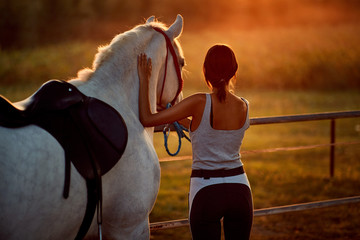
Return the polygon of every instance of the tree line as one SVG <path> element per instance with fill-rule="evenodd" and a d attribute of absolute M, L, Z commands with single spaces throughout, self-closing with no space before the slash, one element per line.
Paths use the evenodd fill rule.
<path fill-rule="evenodd" d="M 29 1 L 19 0 L 4 0 L 0 2 L 0 49 L 27 47 L 56 42 L 76 38 L 83 38 L 90 37 L 94 39 L 104 37 L 100 25 L 109 21 L 132 21 L 137 15 L 137 21 L 141 20 L 141 16 L 147 13 L 147 6 L 151 0 L 59 0 L 33 0 Z"/>
<path fill-rule="evenodd" d="M 215 11 L 220 11 L 219 6 L 229 8 L 226 1 L 210 0 L 140 0 L 33 0 L 29 1 L 25 0 L 1 0 L 0 5 L 0 49 L 31 47 L 38 45 L 57 42 L 76 38 L 107 39 L 115 34 L 114 29 L 120 30 L 121 23 L 128 28 L 139 23 L 145 18 L 154 15 L 167 22 L 173 21 L 177 13 L 203 21 L 211 15 L 215 17 Z M 113 29 L 109 29 L 109 26 L 113 26 Z"/>
<path fill-rule="evenodd" d="M 345 1 L 339 0 L 304 0 L 300 1 L 292 0 L 229 0 L 225 1 L 217 0 L 0 0 L 0 49 L 31 47 L 51 43 L 75 39 L 90 39 L 94 40 L 107 39 L 124 30 L 128 29 L 134 25 L 140 23 L 145 18 L 154 15 L 167 23 L 171 23 L 177 14 L 181 13 L 185 18 L 191 20 L 191 24 L 186 24 L 187 28 L 191 27 L 196 29 L 209 26 L 214 23 L 218 25 L 226 21 L 249 28 L 265 24 L 283 24 L 287 22 L 313 24 L 317 22 L 319 18 L 310 13 L 336 9 L 336 13 L 344 13 L 345 18 L 357 15 L 360 5 L 358 0 L 349 0 Z M 334 10 L 330 15 L 334 15 Z"/>

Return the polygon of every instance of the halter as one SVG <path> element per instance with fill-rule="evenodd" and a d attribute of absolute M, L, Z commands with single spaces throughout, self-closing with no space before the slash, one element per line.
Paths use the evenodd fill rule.
<path fill-rule="evenodd" d="M 157 27 L 153 27 L 154 30 L 162 34 L 164 37 L 166 41 L 166 46 L 167 50 L 165 62 L 165 69 L 162 87 L 159 100 L 158 106 L 161 106 L 161 101 L 165 85 L 165 83 L 167 72 L 168 53 L 170 52 L 173 58 L 173 61 L 175 68 L 178 80 L 178 90 L 175 96 L 171 102 L 170 101 L 171 105 L 174 105 L 177 98 L 181 92 L 183 87 L 183 81 L 180 68 L 175 51 L 170 39 L 165 32 L 161 29 Z"/>

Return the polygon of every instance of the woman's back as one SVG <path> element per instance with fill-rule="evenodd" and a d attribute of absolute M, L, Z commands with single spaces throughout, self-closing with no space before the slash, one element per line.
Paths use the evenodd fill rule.
<path fill-rule="evenodd" d="M 226 100 L 224 102 L 220 102 L 218 98 L 217 98 L 215 94 L 211 94 L 212 110 L 211 119 L 212 123 L 211 125 L 213 129 L 220 130 L 234 130 L 242 128 L 246 120 L 247 112 L 247 104 L 240 98 L 232 94 L 227 94 Z"/>
<path fill-rule="evenodd" d="M 190 136 L 193 150 L 193 169 L 227 169 L 239 167 L 243 164 L 241 162 L 240 149 L 245 132 L 245 131 L 249 126 L 249 119 L 247 103 L 245 99 L 238 99 L 236 96 L 227 102 L 221 103 L 213 103 L 212 99 L 217 97 L 215 95 L 207 94 L 205 96 L 206 100 L 204 105 L 200 122 L 196 129 L 191 126 Z M 215 125 L 211 126 L 212 113 L 211 115 L 212 104 L 214 107 L 214 112 L 213 116 Z"/>
<path fill-rule="evenodd" d="M 240 129 L 244 124 L 246 120 L 247 112 L 247 104 L 240 98 L 232 94 L 228 94 L 228 96 L 224 102 L 220 102 L 217 97 L 215 93 L 211 93 L 211 110 L 210 123 L 212 128 L 216 130 L 233 130 Z M 206 99 L 205 94 L 197 94 L 192 96 L 192 97 L 196 98 L 197 106 L 191 122 L 190 130 L 195 131 L 198 127 L 202 120 L 203 114 L 205 107 Z"/>

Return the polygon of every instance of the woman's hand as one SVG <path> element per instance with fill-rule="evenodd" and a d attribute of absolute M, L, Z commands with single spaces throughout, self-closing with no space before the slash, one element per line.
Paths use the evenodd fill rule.
<path fill-rule="evenodd" d="M 152 67 L 151 58 L 147 58 L 147 56 L 145 53 L 141 53 L 138 57 L 138 62 L 137 66 L 140 82 L 147 83 L 148 83 L 151 75 Z"/>
<path fill-rule="evenodd" d="M 139 119 L 144 127 L 151 127 L 167 123 L 171 123 L 180 119 L 183 119 L 193 115 L 193 110 L 197 108 L 198 103 L 197 98 L 189 98 L 187 101 L 185 100 L 166 110 L 162 111 L 158 113 L 152 113 L 150 108 L 149 93 L 149 80 L 151 76 L 151 70 L 152 66 L 151 59 L 146 56 L 147 55 L 143 53 L 138 56 L 138 62 L 137 66 L 138 70 L 138 75 L 140 80 L 139 93 Z M 189 125 L 189 121 L 183 122 L 187 127 Z"/>
<path fill-rule="evenodd" d="M 149 81 L 151 74 L 151 70 L 152 66 L 150 57 L 148 60 L 147 55 L 143 53 L 138 56 L 138 61 L 137 65 L 139 80 L 140 80 L 139 91 L 139 119 L 141 123 L 145 126 L 147 126 L 147 121 L 152 115 L 151 110 L 150 112 L 149 91 Z"/>

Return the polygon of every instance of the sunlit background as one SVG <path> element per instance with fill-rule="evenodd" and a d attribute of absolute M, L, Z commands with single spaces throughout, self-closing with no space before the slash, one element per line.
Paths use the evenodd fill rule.
<path fill-rule="evenodd" d="M 43 81 L 48 78 L 66 78 L 75 76 L 78 69 L 89 65 L 97 45 L 109 42 L 114 35 L 129 29 L 142 22 L 149 16 L 154 15 L 161 21 L 171 25 L 178 13 L 183 14 L 185 21 L 184 33 L 181 39 L 187 61 L 188 83 L 196 84 L 197 79 L 202 78 L 200 69 L 206 51 L 213 43 L 224 42 L 231 45 L 236 52 L 240 66 L 238 77 L 238 84 L 247 88 L 339 89 L 360 89 L 360 83 L 360 23 L 360 2 L 356 0 L 306 0 L 302 1 L 288 0 L 231 0 L 227 1 L 209 0 L 171 0 L 102 0 L 35 0 L 31 1 L 13 0 L 0 2 L 0 47 L 1 53 L 0 84 L 13 84 L 31 76 L 33 81 Z M 60 57 L 50 55 L 52 48 L 60 48 L 65 44 L 70 44 L 64 48 L 69 50 L 62 58 L 69 58 L 68 65 L 62 62 Z M 17 48 L 26 53 L 26 57 L 20 57 L 21 53 L 16 53 Z M 34 48 L 46 52 L 42 53 L 34 52 Z M 39 57 L 35 54 L 44 54 L 46 58 Z M 22 72 L 16 71 L 20 67 Z"/>
<path fill-rule="evenodd" d="M 200 91 L 208 91 L 201 72 L 203 60 L 208 48 L 217 42 L 226 43 L 234 49 L 239 65 L 235 92 L 249 100 L 251 117 L 352 110 L 360 110 L 360 0 L 146 0 L 6 0 L 0 2 L 0 93 L 13 101 L 24 99 L 49 79 L 69 79 L 75 77 L 78 71 L 85 67 L 91 67 L 93 58 L 99 45 L 108 43 L 115 35 L 142 23 L 151 15 L 155 15 L 158 20 L 170 25 L 179 12 L 184 18 L 184 30 L 180 40 L 186 58 L 184 96 Z M 360 180 L 359 145 L 336 146 L 336 164 L 335 177 L 330 180 L 328 172 L 329 148 L 324 148 L 287 152 L 251 154 L 242 156 L 251 183 L 255 209 L 333 198 L 360 195 Z M 360 239 L 359 203 L 336 208 L 285 214 L 268 217 L 255 218 L 252 239 Z M 251 150 L 324 143 L 329 143 L 329 123 L 325 121 L 306 123 L 254 126 L 248 131 L 244 141 L 243 150 Z M 149 221 L 164 221 L 187 217 L 187 196 L 191 161 L 186 160 L 173 163 L 161 163 L 162 173 L 160 192 Z M 360 141 L 359 118 L 336 121 L 336 142 Z M 188 228 L 152 232 L 152 239 L 191 239 Z M 161 133 L 155 137 L 155 147 L 160 158 L 166 157 Z M 186 156 L 191 155 L 191 145 L 184 142 L 180 155 Z M 173 149 L 177 141 L 174 135 L 170 143 Z"/>

